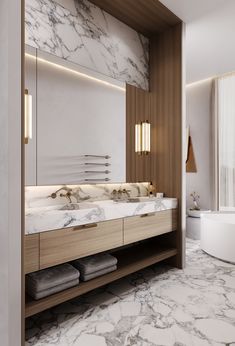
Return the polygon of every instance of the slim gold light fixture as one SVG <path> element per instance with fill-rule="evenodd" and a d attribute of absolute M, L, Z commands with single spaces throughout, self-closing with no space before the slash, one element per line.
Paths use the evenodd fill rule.
<path fill-rule="evenodd" d="M 142 134 L 141 136 L 142 130 L 142 125 L 140 124 L 136 124 L 135 127 L 135 152 L 139 154 L 141 154 L 142 148 Z"/>
<path fill-rule="evenodd" d="M 146 121 L 142 123 L 142 151 L 144 154 L 148 154 L 150 151 L 150 131 L 151 127 L 149 122 L 147 121 Z"/>
<path fill-rule="evenodd" d="M 29 94 L 27 88 L 25 91 L 25 110 L 24 129 L 24 143 L 28 145 L 29 139 L 32 139 L 32 95 Z"/>
<path fill-rule="evenodd" d="M 151 130 L 151 126 L 149 122 L 147 121 L 145 121 L 135 125 L 135 152 L 139 154 L 139 155 L 143 154 L 147 155 L 150 151 L 151 147 L 150 141 L 151 143 L 151 133 L 150 135 Z"/>

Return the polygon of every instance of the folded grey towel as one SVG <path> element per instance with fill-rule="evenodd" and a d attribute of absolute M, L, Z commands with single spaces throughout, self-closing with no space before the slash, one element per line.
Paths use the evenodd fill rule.
<path fill-rule="evenodd" d="M 81 274 L 81 280 L 84 281 L 88 281 L 95 278 L 109 273 L 113 271 L 117 270 L 117 265 L 115 265 L 110 267 L 94 272 L 96 273 L 86 274 Z"/>
<path fill-rule="evenodd" d="M 38 300 L 43 298 L 54 294 L 60 292 L 64 290 L 78 285 L 79 283 L 79 279 L 75 279 L 68 282 L 58 285 L 54 287 L 49 288 L 38 292 L 29 290 L 29 292 L 27 289 L 27 292 L 33 299 Z"/>
<path fill-rule="evenodd" d="M 71 265 L 69 264 L 63 264 L 51 268 L 45 269 L 26 275 L 26 289 L 29 291 L 40 292 L 70 281 L 78 279 L 80 275 L 79 271 Z"/>
<path fill-rule="evenodd" d="M 76 260 L 72 263 L 78 270 L 79 268 L 80 273 L 84 275 L 88 275 L 104 269 L 109 267 L 117 265 L 117 258 L 109 254 L 102 253 L 104 254 L 99 254 L 91 256 L 90 256 Z"/>

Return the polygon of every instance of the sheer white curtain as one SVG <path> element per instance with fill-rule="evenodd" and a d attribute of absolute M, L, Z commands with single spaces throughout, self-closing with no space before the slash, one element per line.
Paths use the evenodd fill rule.
<path fill-rule="evenodd" d="M 218 124 L 218 173 L 219 195 L 219 210 L 235 210 L 235 74 L 231 74 L 218 78 L 216 82 L 216 86 L 217 106 L 216 105 Z"/>

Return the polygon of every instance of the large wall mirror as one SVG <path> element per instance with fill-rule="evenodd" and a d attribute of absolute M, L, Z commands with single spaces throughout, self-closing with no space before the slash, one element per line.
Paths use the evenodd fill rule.
<path fill-rule="evenodd" d="M 123 83 L 52 55 L 27 46 L 26 51 L 26 76 L 25 85 L 29 95 L 32 95 L 32 134 L 25 145 L 26 177 L 26 185 L 83 184 L 114 182 L 126 182 L 126 87 Z"/>

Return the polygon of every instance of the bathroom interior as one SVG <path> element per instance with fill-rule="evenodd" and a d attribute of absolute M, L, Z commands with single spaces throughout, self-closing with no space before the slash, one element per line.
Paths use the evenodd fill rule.
<path fill-rule="evenodd" d="M 235 86 L 234 59 L 228 59 L 226 67 L 220 62 L 206 61 L 207 57 L 219 43 L 211 40 L 209 33 L 222 14 L 228 23 L 235 7 L 233 1 L 206 1 L 199 12 L 195 5 L 187 12 L 172 0 L 112 0 L 24 0 L 23 5 L 23 80 L 22 181 L 22 206 L 21 345 L 34 346 L 50 345 L 67 346 L 142 346 L 165 345 L 202 346 L 235 345 L 235 208 L 234 154 L 235 108 L 234 94 Z M 197 53 L 208 40 L 211 45 L 211 52 Z"/>

